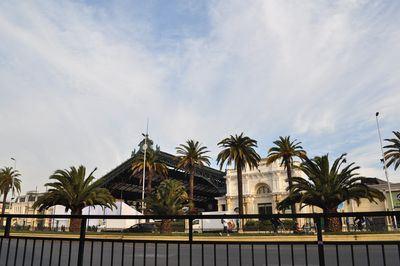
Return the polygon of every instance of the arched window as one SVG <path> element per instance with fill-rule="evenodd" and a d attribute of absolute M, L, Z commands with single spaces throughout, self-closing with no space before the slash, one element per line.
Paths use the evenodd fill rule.
<path fill-rule="evenodd" d="M 259 194 L 264 194 L 271 193 L 271 190 L 269 186 L 265 184 L 261 184 L 263 185 L 260 185 L 257 189 L 256 193 Z"/>

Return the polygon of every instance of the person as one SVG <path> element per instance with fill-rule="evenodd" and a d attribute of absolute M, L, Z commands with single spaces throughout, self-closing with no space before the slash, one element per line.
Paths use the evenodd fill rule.
<path fill-rule="evenodd" d="M 223 226 L 223 233 L 226 233 L 227 237 L 228 236 L 230 235 L 228 229 L 228 222 L 224 217 L 223 219 L 222 217 L 221 222 Z M 220 236 L 222 236 L 222 233 L 220 233 Z"/>
<path fill-rule="evenodd" d="M 371 219 L 369 217 L 365 217 L 365 222 L 366 230 L 369 231 L 373 231 L 373 227 Z"/>
<path fill-rule="evenodd" d="M 278 230 L 280 226 L 282 223 L 279 218 L 277 218 L 273 217 L 272 219 L 271 217 L 271 222 L 274 232 L 274 233 L 278 233 Z"/>
<path fill-rule="evenodd" d="M 363 229 L 364 217 L 360 216 L 357 216 L 354 220 L 355 224 L 356 222 L 357 228 L 358 230 L 362 231 Z"/>
<path fill-rule="evenodd" d="M 347 232 L 350 232 L 350 219 L 348 216 L 346 217 L 345 218 L 347 228 Z"/>
<path fill-rule="evenodd" d="M 293 225 L 293 232 L 294 234 L 298 234 L 303 233 L 303 231 L 299 226 L 298 222 L 295 222 Z"/>

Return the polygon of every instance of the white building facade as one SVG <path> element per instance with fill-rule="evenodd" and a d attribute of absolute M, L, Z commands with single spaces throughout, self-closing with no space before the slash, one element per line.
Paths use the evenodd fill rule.
<path fill-rule="evenodd" d="M 288 195 L 286 188 L 288 187 L 287 178 L 287 172 L 278 162 L 267 166 L 266 159 L 262 159 L 259 164 L 258 168 L 250 169 L 248 166 L 243 172 L 243 190 L 244 212 L 246 214 L 266 214 L 277 213 L 277 203 Z M 226 176 L 226 187 L 227 191 L 225 196 L 217 198 L 218 202 L 218 211 L 226 211 L 234 214 L 236 208 L 238 208 L 237 173 L 235 169 L 228 169 Z M 294 171 L 292 173 L 293 176 L 302 176 L 302 172 Z M 285 213 L 291 213 L 288 209 Z"/>

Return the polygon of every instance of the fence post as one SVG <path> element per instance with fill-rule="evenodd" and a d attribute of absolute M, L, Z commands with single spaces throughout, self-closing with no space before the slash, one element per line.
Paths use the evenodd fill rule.
<path fill-rule="evenodd" d="M 317 240 L 318 246 L 319 264 L 321 266 L 325 266 L 324 249 L 324 245 L 323 240 L 322 229 L 321 218 L 319 215 L 316 219 L 317 229 Z"/>
<path fill-rule="evenodd" d="M 193 240 L 193 218 L 189 217 L 189 242 L 191 243 Z"/>
<path fill-rule="evenodd" d="M 84 248 L 85 242 L 86 226 L 86 222 L 87 222 L 86 218 L 82 218 L 81 220 L 80 233 L 79 244 L 78 257 L 78 261 L 77 265 L 80 266 L 84 265 L 83 264 Z"/>
<path fill-rule="evenodd" d="M 6 224 L 4 233 L 4 237 L 8 238 L 10 236 L 11 224 L 11 217 L 9 216 L 7 217 L 6 218 Z"/>

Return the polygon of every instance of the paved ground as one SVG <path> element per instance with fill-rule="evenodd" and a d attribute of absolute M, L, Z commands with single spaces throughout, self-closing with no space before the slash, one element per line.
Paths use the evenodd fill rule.
<path fill-rule="evenodd" d="M 0 251 L 0 265 L 15 265 L 22 265 L 25 257 L 25 265 L 69 265 L 76 265 L 78 245 L 78 241 L 36 240 L 35 246 L 33 240 L 27 240 L 25 249 L 25 240 L 14 240 L 3 239 Z M 157 258 L 157 265 L 165 265 L 168 257 L 168 265 L 178 265 L 178 257 L 181 265 L 189 265 L 190 245 L 181 243 L 179 251 L 177 244 L 169 244 L 167 257 L 166 244 L 146 244 L 146 252 L 142 243 L 136 243 L 134 247 L 132 243 L 125 243 L 124 248 L 124 265 L 132 265 L 132 259 L 135 258 L 135 265 L 144 265 L 144 258 L 146 258 L 146 265 L 154 265 Z M 216 265 L 227 265 L 227 253 L 229 257 L 229 265 L 239 265 L 241 256 L 242 265 L 252 265 L 252 246 L 243 244 L 240 253 L 238 244 L 229 244 L 228 249 L 226 244 L 217 244 L 214 251 L 214 245 L 203 245 L 204 265 L 214 265 L 214 254 Z M 122 265 L 122 243 L 103 242 L 103 253 L 101 242 L 93 241 L 93 252 L 91 257 L 92 241 L 87 241 L 85 247 L 84 265 L 89 265 L 92 256 L 92 265 Z M 266 265 L 265 249 L 267 253 L 267 265 L 292 265 L 292 255 L 291 247 L 287 245 L 272 245 L 267 246 L 254 244 L 253 248 L 254 256 L 254 265 Z M 305 255 L 307 250 L 307 259 L 308 265 L 318 265 L 318 254 L 316 245 L 308 245 L 306 251 L 304 245 L 293 245 L 294 265 L 305 265 L 306 259 Z M 386 265 L 400 265 L 398 250 L 397 246 L 387 245 L 384 249 Z M 370 245 L 368 251 L 371 265 L 384 265 L 381 245 Z M 354 258 L 354 265 L 367 265 L 367 253 L 366 246 L 353 246 Z M 339 246 L 339 265 L 352 265 L 351 246 Z M 337 265 L 335 246 L 325 245 L 326 265 Z M 193 265 L 202 265 L 202 245 L 192 244 L 192 259 Z"/>

